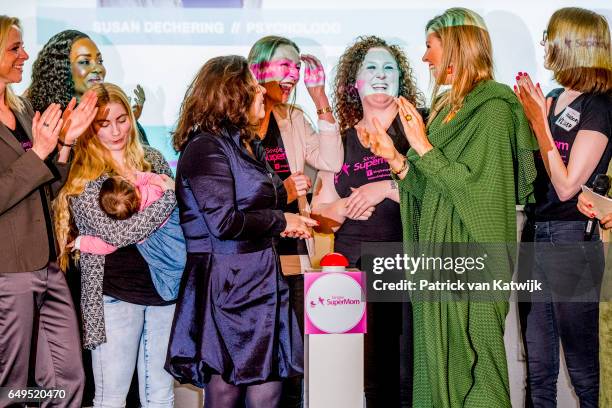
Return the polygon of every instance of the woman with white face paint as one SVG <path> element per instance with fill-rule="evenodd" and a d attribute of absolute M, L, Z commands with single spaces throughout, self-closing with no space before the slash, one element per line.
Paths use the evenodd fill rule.
<path fill-rule="evenodd" d="M 250 50 L 248 61 L 256 79 L 266 90 L 264 97 L 265 115 L 260 124 L 258 134 L 266 153 L 266 161 L 284 182 L 288 194 L 289 212 L 297 212 L 307 207 L 306 195 L 311 186 L 311 179 L 303 173 L 306 164 L 315 169 L 335 172 L 341 169 L 343 153 L 339 129 L 335 121 L 325 90 L 325 71 L 320 61 L 314 56 L 300 53 L 298 46 L 286 37 L 268 36 L 258 40 Z M 289 285 L 291 303 L 303 333 L 303 272 L 310 267 L 305 241 L 288 238 L 281 238 L 278 243 L 277 250 L 280 256 L 282 271 Z M 319 133 L 314 129 L 302 110 L 291 101 L 296 86 L 300 79 L 300 69 L 304 65 L 304 83 L 317 110 Z M 281 408 L 302 407 L 302 391 L 301 378 L 289 378 L 284 382 Z"/>
<path fill-rule="evenodd" d="M 399 47 L 388 44 L 378 37 L 370 36 L 360 38 L 344 52 L 339 62 L 335 84 L 335 108 L 342 132 L 344 148 L 344 163 L 339 172 L 320 172 L 313 199 L 313 217 L 321 222 L 323 232 L 335 232 L 334 250 L 346 256 L 351 267 L 360 266 L 361 242 L 399 242 L 402 238 L 398 190 L 386 160 L 370 152 L 369 133 L 374 131 L 376 125 L 384 127 L 391 136 L 398 151 L 406 152 L 409 147 L 402 129 L 395 99 L 399 94 L 417 105 L 422 99 L 414 84 L 413 74 L 406 57 Z M 403 321 L 409 323 L 410 319 L 402 319 L 401 305 L 397 303 L 368 303 L 368 332 L 365 338 L 365 394 L 368 408 L 375 407 L 395 408 L 400 406 L 400 360 L 408 366 L 409 358 L 400 359 L 400 335 Z"/>

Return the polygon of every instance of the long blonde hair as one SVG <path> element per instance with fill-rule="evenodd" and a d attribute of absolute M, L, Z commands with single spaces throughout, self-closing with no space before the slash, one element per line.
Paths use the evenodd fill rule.
<path fill-rule="evenodd" d="M 55 229 L 60 251 L 59 263 L 62 270 L 66 270 L 68 264 L 70 251 L 66 249 L 66 245 L 77 237 L 76 228 L 70 212 L 70 199 L 82 193 L 87 183 L 97 179 L 104 174 L 121 174 L 120 169 L 108 150 L 100 141 L 96 134 L 93 125 L 79 137 L 74 148 L 74 155 L 68 179 L 53 204 Z M 103 114 L 105 107 L 111 103 L 120 103 L 128 114 L 130 125 L 129 138 L 124 151 L 126 167 L 142 171 L 150 171 L 151 165 L 145 160 L 144 151 L 137 134 L 136 123 L 126 95 L 118 86 L 110 83 L 96 84 L 91 88 L 97 95 L 98 118 Z"/>
<path fill-rule="evenodd" d="M 450 105 L 450 115 L 458 111 L 461 107 L 465 97 L 480 81 L 493 79 L 493 53 L 490 37 L 484 21 L 481 16 L 471 10 L 463 8 L 452 8 L 447 10 L 441 15 L 435 17 L 426 24 L 426 34 L 434 33 L 441 41 L 442 47 L 442 64 L 432 92 L 432 107 L 429 119 L 429 124 L 443 108 Z M 450 90 L 439 95 L 441 85 L 446 84 L 449 68 L 451 68 L 454 74 Z"/>
<path fill-rule="evenodd" d="M 15 26 L 22 30 L 19 19 L 17 18 L 4 15 L 0 15 L 0 50 L 2 51 L 0 54 L 0 62 L 7 46 L 8 36 L 11 28 Z M 11 110 L 19 112 L 23 111 L 23 103 L 13 92 L 9 84 L 7 84 L 5 88 L 4 98 L 4 102 Z"/>
<path fill-rule="evenodd" d="M 555 79 L 560 85 L 583 92 L 605 93 L 612 90 L 612 65 L 611 42 L 609 27 L 605 17 L 589 10 L 573 7 L 558 9 L 551 17 L 546 31 L 547 37 L 546 47 L 547 55 L 545 63 L 547 68 L 553 71 Z"/>

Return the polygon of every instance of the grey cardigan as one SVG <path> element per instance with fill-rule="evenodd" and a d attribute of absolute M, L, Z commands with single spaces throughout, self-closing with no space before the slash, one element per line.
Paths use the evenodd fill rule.
<path fill-rule="evenodd" d="M 89 235 L 99 237 L 110 244 L 119 247 L 126 246 L 143 240 L 156 230 L 159 226 L 170 214 L 176 205 L 176 197 L 174 191 L 168 189 L 161 198 L 145 209 L 122 221 L 114 220 L 107 216 L 100 207 L 98 198 L 102 182 L 109 176 L 104 175 L 88 183 L 81 194 L 71 199 L 70 205 L 76 226 L 80 235 Z M 83 346 L 88 349 L 92 349 L 106 341 L 103 300 L 103 285 L 105 256 L 85 253 L 81 253 L 80 261 L 81 275 L 81 303 L 83 326 Z M 172 175 L 169 166 L 161 154 L 155 149 L 145 146 L 145 158 L 152 166 L 152 171 L 156 173 Z"/>

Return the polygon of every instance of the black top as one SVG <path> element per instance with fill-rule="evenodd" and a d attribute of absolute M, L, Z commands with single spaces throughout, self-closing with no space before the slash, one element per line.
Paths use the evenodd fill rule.
<path fill-rule="evenodd" d="M 53 229 L 52 224 L 51 215 L 45 195 L 45 187 L 41 185 L 38 189 L 40 196 L 44 214 L 49 248 L 49 261 L 54 260 L 57 258 L 54 239 L 52 233 Z M 8 128 L 20 144 L 24 151 L 28 151 L 34 146 L 18 119 L 15 119 L 16 126 L 14 130 Z M 56 177 L 59 177 L 55 168 L 48 158 L 45 163 Z"/>
<path fill-rule="evenodd" d="M 20 122 L 16 118 L 16 125 L 15 130 L 11 130 L 12 133 L 17 140 L 21 145 L 24 151 L 29 151 L 33 146 L 32 142 L 23 128 Z"/>
<path fill-rule="evenodd" d="M 265 138 L 260 142 L 265 151 L 266 161 L 271 169 L 284 181 L 291 175 L 291 172 L 282 138 L 279 128 L 273 113 L 271 114 L 269 123 Z M 279 255 L 288 255 L 307 254 L 307 249 L 304 241 L 292 238 L 280 238 L 275 239 L 277 251 Z M 286 212 L 299 213 L 299 209 L 297 200 L 287 205 Z M 311 197 L 308 197 L 309 202 Z"/>
<path fill-rule="evenodd" d="M 612 154 L 610 139 L 612 132 L 612 98 L 606 95 L 587 93 L 581 94 L 556 116 L 554 113 L 558 98 L 563 91 L 563 87 L 552 91 L 548 96 L 554 98 L 548 118 L 552 136 L 558 149 L 564 164 L 568 165 L 570 153 L 577 134 L 581 130 L 588 130 L 600 132 L 608 138 L 608 143 L 594 171 L 589 177 L 586 185 L 590 187 L 596 175 L 606 173 Z M 536 203 L 527 206 L 526 211 L 529 218 L 535 221 L 583 221 L 588 218 L 577 210 L 577 203 L 579 192 L 569 200 L 562 202 L 559 198 L 546 171 L 540 152 L 538 151 L 535 156 L 537 175 L 534 185 Z"/>
<path fill-rule="evenodd" d="M 342 248 L 342 252 L 350 261 L 352 266 L 360 256 L 360 242 L 393 242 L 402 240 L 402 229 L 399 206 L 394 200 L 385 199 L 375 207 L 377 208 L 368 220 L 362 221 L 356 221 L 347 218 L 335 234 L 335 243 L 337 247 Z M 351 195 L 351 187 L 356 188 L 369 183 L 385 180 L 392 180 L 389 166 L 386 160 L 373 154 L 360 143 L 355 128 L 351 128 L 345 132 L 343 139 L 344 151 L 344 161 L 341 171 L 335 174 L 334 182 L 337 193 L 342 199 Z M 400 119 L 397 115 L 387 131 L 394 142 L 395 148 L 404 155 L 410 147 L 404 135 Z"/>
<path fill-rule="evenodd" d="M 271 114 L 267 131 L 265 137 L 261 142 L 261 143 L 265 150 L 266 160 L 270 166 L 283 181 L 290 176 L 291 173 L 279 127 L 273 114 Z"/>
<path fill-rule="evenodd" d="M 130 303 L 149 306 L 158 306 L 171 304 L 176 301 L 165 301 L 157 292 L 151 278 L 149 268 L 147 263 L 138 250 L 135 244 L 120 248 L 105 257 L 105 264 L 103 284 L 103 294 Z"/>

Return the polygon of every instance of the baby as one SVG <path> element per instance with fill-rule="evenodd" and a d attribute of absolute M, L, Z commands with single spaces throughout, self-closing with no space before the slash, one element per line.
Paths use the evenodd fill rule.
<path fill-rule="evenodd" d="M 178 208 L 175 208 L 166 221 L 146 239 L 137 244 L 138 249 L 148 264 L 153 282 L 158 293 L 165 301 L 173 300 L 177 297 L 178 289 L 186 260 L 186 250 L 185 241 L 179 221 Z M 119 220 L 127 219 L 137 212 L 147 207 L 160 198 L 168 188 L 174 189 L 174 184 L 170 177 L 149 172 L 137 172 L 135 184 L 120 176 L 111 176 L 103 182 L 99 195 L 99 203 L 101 208 L 109 217 Z M 98 237 L 88 236 L 79 236 L 75 241 L 75 248 L 83 252 L 101 255 L 106 255 L 116 251 L 117 247 L 110 245 Z"/>

